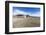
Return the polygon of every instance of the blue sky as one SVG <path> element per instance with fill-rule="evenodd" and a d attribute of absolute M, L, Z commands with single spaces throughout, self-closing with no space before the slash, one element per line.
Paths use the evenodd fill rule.
<path fill-rule="evenodd" d="M 13 7 L 13 15 L 21 14 L 33 16 L 40 16 L 40 8 L 28 7 Z"/>

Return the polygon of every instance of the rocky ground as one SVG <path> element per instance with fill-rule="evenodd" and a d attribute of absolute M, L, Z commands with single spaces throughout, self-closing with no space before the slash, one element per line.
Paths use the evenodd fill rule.
<path fill-rule="evenodd" d="M 25 18 L 19 17 L 13 17 L 13 28 L 25 27 L 39 27 L 40 25 L 40 17 L 29 17 Z"/>

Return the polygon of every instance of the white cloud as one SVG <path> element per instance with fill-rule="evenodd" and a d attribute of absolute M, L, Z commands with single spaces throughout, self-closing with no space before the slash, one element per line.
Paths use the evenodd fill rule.
<path fill-rule="evenodd" d="M 35 16 L 40 17 L 40 12 L 37 12 L 33 14 L 29 13 L 16 9 L 16 11 L 15 9 L 13 15 L 22 14 L 26 15 Z"/>
<path fill-rule="evenodd" d="M 27 15 L 28 14 L 29 15 L 29 13 L 26 13 L 26 12 L 19 10 L 18 9 L 14 10 L 14 12 L 13 15 L 17 15 L 17 14 L 24 14 L 24 15 Z M 31 13 L 30 14 L 31 14 Z"/>

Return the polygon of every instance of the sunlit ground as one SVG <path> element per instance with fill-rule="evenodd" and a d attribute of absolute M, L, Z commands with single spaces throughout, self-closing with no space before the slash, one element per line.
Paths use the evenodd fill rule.
<path fill-rule="evenodd" d="M 24 27 L 40 27 L 40 17 L 32 17 L 32 16 L 24 18 L 25 17 L 18 17 L 14 16 L 13 19 L 13 28 L 17 28 Z"/>

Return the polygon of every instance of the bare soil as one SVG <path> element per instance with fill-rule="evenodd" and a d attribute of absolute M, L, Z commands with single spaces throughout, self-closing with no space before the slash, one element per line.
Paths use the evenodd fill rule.
<path fill-rule="evenodd" d="M 13 28 L 17 28 L 24 27 L 40 27 L 40 17 L 29 17 L 25 18 L 19 17 L 13 17 Z"/>

